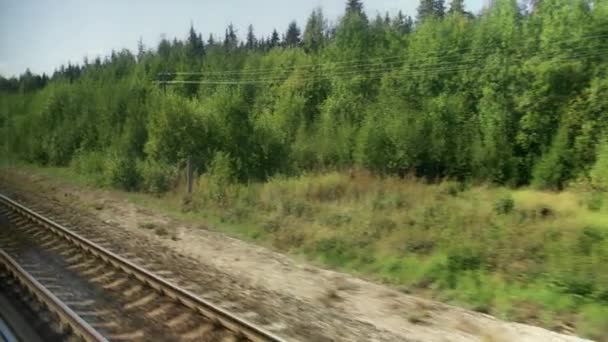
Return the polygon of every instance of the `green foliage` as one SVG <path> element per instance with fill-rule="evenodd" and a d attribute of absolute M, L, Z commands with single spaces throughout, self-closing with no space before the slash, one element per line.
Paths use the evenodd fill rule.
<path fill-rule="evenodd" d="M 108 157 L 106 164 L 105 162 L 104 178 L 110 186 L 130 191 L 137 190 L 141 182 L 141 176 L 139 168 L 138 170 L 136 160 L 130 158 L 115 151 L 112 151 Z"/>
<path fill-rule="evenodd" d="M 601 144 L 598 149 L 597 160 L 591 171 L 591 183 L 597 188 L 608 192 L 608 140 Z"/>
<path fill-rule="evenodd" d="M 362 1 L 347 1 L 344 15 L 331 27 L 320 9 L 313 10 L 302 33 L 296 24 L 291 22 L 282 42 L 276 30 L 270 38 L 256 37 L 250 25 L 246 42 L 240 43 L 234 26 L 229 24 L 222 42 L 212 39 L 205 44 L 200 33 L 191 26 L 185 40 L 163 38 L 156 49 L 147 49 L 140 43 L 137 55 L 127 50 L 113 51 L 107 59 L 60 67 L 50 79 L 27 72 L 17 79 L 0 79 L 0 124 L 3 152 L 43 165 L 73 165 L 85 173 L 100 173 L 86 168 L 96 158 L 111 158 L 103 177 L 106 183 L 131 189 L 166 190 L 171 169 L 180 168 L 189 157 L 200 174 L 205 172 L 218 151 L 229 153 L 236 182 L 267 180 L 277 174 L 297 174 L 324 169 L 366 168 L 383 175 L 414 175 L 431 180 L 486 181 L 510 185 L 533 184 L 540 188 L 562 189 L 575 179 L 589 179 L 596 188 L 606 189 L 606 147 L 599 147 L 608 127 L 608 85 L 601 37 L 606 31 L 606 5 L 602 2 L 546 0 L 533 11 L 522 11 L 515 0 L 494 0 L 477 17 L 469 14 L 461 1 L 450 1 L 447 15 L 443 0 L 420 1 L 417 24 L 400 12 L 393 16 L 368 18 Z M 186 83 L 158 86 L 153 79 L 172 81 L 209 81 L 203 84 Z M 192 71 L 201 75 L 174 73 Z"/>
<path fill-rule="evenodd" d="M 211 199 L 219 203 L 224 204 L 228 201 L 228 188 L 235 180 L 234 168 L 233 163 L 229 154 L 222 152 L 216 152 L 210 164 L 207 175 L 209 181 L 207 182 L 208 189 Z"/>
<path fill-rule="evenodd" d="M 500 198 L 494 203 L 494 209 L 496 213 L 501 214 L 507 214 L 514 210 L 515 204 L 515 203 L 512 197 L 510 196 L 504 196 Z"/>
<path fill-rule="evenodd" d="M 106 164 L 107 157 L 101 152 L 95 151 L 88 151 L 90 152 L 79 153 L 73 158 L 70 165 L 77 173 L 85 175 L 92 177 L 95 183 L 102 185 L 104 182 L 103 177 Z"/>
<path fill-rule="evenodd" d="M 177 176 L 177 168 L 173 166 L 159 162 L 156 162 L 151 160 L 147 160 L 138 163 L 137 167 L 139 172 L 141 175 L 141 190 L 152 193 L 159 194 L 171 189 L 175 183 Z"/>

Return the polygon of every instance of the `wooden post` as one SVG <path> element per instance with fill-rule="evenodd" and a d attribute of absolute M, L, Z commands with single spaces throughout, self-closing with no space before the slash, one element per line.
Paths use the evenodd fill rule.
<path fill-rule="evenodd" d="M 189 196 L 192 192 L 193 174 L 193 170 L 191 156 L 188 156 L 187 160 L 186 173 L 187 189 L 187 193 Z"/>

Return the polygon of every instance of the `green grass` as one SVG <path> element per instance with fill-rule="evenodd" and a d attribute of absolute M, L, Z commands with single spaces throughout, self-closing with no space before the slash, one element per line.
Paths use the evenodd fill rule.
<path fill-rule="evenodd" d="M 140 193 L 123 193 L 129 200 L 180 219 L 251 241 L 334 268 L 383 281 L 408 292 L 438 299 L 511 320 L 530 323 L 556 329 L 572 325 L 580 335 L 598 339 L 608 334 L 608 272 L 603 272 L 608 261 L 608 196 L 604 193 L 591 193 L 572 189 L 558 193 L 526 189 L 512 189 L 480 185 L 468 186 L 453 182 L 425 184 L 415 179 L 379 178 L 363 172 L 349 174 L 333 172 L 319 175 L 314 174 L 291 178 L 275 178 L 263 184 L 236 185 L 232 184 L 213 184 L 213 178 L 201 177 L 191 198 L 185 201 L 180 188 L 159 196 Z M 45 174 L 54 179 L 79 185 L 95 184 L 67 169 L 18 166 L 32 172 Z"/>

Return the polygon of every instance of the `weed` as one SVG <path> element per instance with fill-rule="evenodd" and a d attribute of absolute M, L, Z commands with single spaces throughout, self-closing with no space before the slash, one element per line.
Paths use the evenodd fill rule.
<path fill-rule="evenodd" d="M 582 307 L 578 320 L 578 325 L 583 335 L 599 341 L 605 340 L 608 335 L 608 308 L 594 304 L 590 304 Z"/>
<path fill-rule="evenodd" d="M 312 209 L 310 205 L 306 202 L 299 200 L 287 200 L 282 203 L 283 214 L 290 215 L 299 218 L 306 218 L 310 217 L 312 213 Z"/>
<path fill-rule="evenodd" d="M 326 217 L 322 218 L 321 222 L 326 225 L 334 227 L 339 227 L 348 224 L 352 221 L 352 217 L 350 214 L 346 213 L 332 213 Z"/>
<path fill-rule="evenodd" d="M 604 197 L 603 199 L 603 194 L 602 194 L 598 192 L 593 192 L 586 197 L 585 200 L 587 208 L 591 211 L 598 211 L 602 208 Z"/>
<path fill-rule="evenodd" d="M 495 212 L 499 214 L 508 214 L 514 209 L 515 205 L 513 198 L 507 195 L 500 198 L 495 202 L 494 207 Z"/>
<path fill-rule="evenodd" d="M 156 227 L 155 230 L 155 234 L 159 236 L 167 236 L 169 234 L 168 230 L 164 227 Z"/>
<path fill-rule="evenodd" d="M 274 233 L 278 231 L 281 226 L 281 220 L 277 217 L 273 217 L 268 219 L 262 224 L 262 228 L 268 233 Z"/>
<path fill-rule="evenodd" d="M 142 222 L 144 223 L 139 223 L 139 228 L 148 229 L 155 229 L 157 226 L 157 224 L 153 222 Z"/>

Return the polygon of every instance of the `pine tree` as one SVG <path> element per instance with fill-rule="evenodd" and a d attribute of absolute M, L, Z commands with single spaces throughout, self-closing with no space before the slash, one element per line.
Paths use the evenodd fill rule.
<path fill-rule="evenodd" d="M 191 57 L 200 57 L 204 55 L 204 44 L 201 35 L 196 33 L 191 23 L 187 43 L 188 52 Z"/>
<path fill-rule="evenodd" d="M 225 32 L 224 47 L 228 50 L 235 50 L 238 46 L 238 39 L 236 33 L 236 32 L 232 23 L 230 23 Z"/>
<path fill-rule="evenodd" d="M 453 0 L 450 2 L 450 6 L 448 12 L 448 13 L 452 14 L 456 13 L 457 14 L 463 14 L 465 13 L 464 4 L 464 0 Z"/>
<path fill-rule="evenodd" d="M 363 5 L 361 1 L 362 0 L 347 0 L 346 11 L 346 15 L 353 14 L 357 14 L 362 15 L 363 13 Z"/>
<path fill-rule="evenodd" d="M 137 57 L 138 61 L 142 60 L 146 52 L 145 45 L 144 45 L 142 37 L 140 37 L 138 41 L 137 50 L 138 50 L 137 55 Z M 85 66 L 88 66 L 88 59 L 84 62 Z"/>
<path fill-rule="evenodd" d="M 323 16 L 322 10 L 319 8 L 314 10 L 309 17 L 306 26 L 303 39 L 303 45 L 306 51 L 311 51 L 315 52 L 323 46 L 325 41 L 326 30 L 327 24 Z"/>
<path fill-rule="evenodd" d="M 413 25 L 413 24 L 412 20 L 410 16 L 406 16 L 402 13 L 401 9 L 393 20 L 392 25 L 393 29 L 402 34 L 407 34 L 411 32 Z"/>
<path fill-rule="evenodd" d="M 254 30 L 252 25 L 250 24 L 248 27 L 248 31 L 247 35 L 246 44 L 247 49 L 252 50 L 256 48 L 257 46 L 257 40 L 254 34 Z"/>
<path fill-rule="evenodd" d="M 298 45 L 299 45 L 301 38 L 300 39 L 301 32 L 295 21 L 292 21 L 289 25 L 284 37 L 284 45 L 288 47 L 294 47 Z"/>
<path fill-rule="evenodd" d="M 426 19 L 430 17 L 443 17 L 445 9 L 444 6 L 444 0 L 421 0 L 418 9 L 417 22 L 421 23 Z"/>
<path fill-rule="evenodd" d="M 269 48 L 271 49 L 278 46 L 280 42 L 279 34 L 278 33 L 276 29 L 275 30 L 274 28 L 269 41 Z"/>
<path fill-rule="evenodd" d="M 216 42 L 215 41 L 213 34 L 210 34 L 208 40 L 207 39 L 207 44 L 209 47 L 214 46 Z"/>
<path fill-rule="evenodd" d="M 443 17 L 445 13 L 445 0 L 434 0 L 433 3 L 434 15 L 437 17 Z"/>

